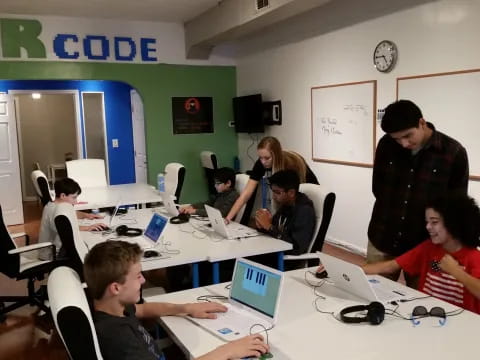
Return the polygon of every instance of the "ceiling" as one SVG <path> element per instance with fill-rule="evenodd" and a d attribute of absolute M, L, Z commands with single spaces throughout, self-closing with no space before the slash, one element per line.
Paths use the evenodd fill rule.
<path fill-rule="evenodd" d="M 363 0 L 272 0 L 269 8 L 258 11 L 253 0 L 0 0 L 0 14 L 42 15 L 93 18 L 104 18 L 120 20 L 131 20 L 182 23 L 185 27 L 185 45 L 188 59 L 208 59 L 213 48 L 223 44 L 234 44 L 239 49 L 257 51 L 273 45 L 298 41 L 304 38 L 315 36 L 360 22 L 426 3 L 441 0 L 407 0 L 397 1 Z"/>
<path fill-rule="evenodd" d="M 87 17 L 150 21 L 177 22 L 183 23 L 196 17 L 211 8 L 218 5 L 221 1 L 219 0 L 79 0 L 0 0 L 0 13 L 7 14 L 38 15 L 51 15 L 77 17 Z"/>

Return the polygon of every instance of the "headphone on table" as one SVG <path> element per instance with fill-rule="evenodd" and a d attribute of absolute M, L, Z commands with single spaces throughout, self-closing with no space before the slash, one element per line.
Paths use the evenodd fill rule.
<path fill-rule="evenodd" d="M 121 225 L 117 227 L 116 226 L 115 232 L 116 230 L 117 235 L 120 236 L 134 237 L 142 235 L 143 231 L 142 229 L 136 228 L 129 228 L 129 227 L 125 225 Z"/>
<path fill-rule="evenodd" d="M 358 305 L 345 308 L 340 312 L 340 318 L 343 322 L 348 323 L 355 323 L 368 322 L 373 325 L 378 325 L 382 323 L 384 319 L 385 315 L 385 309 L 384 305 L 379 302 L 372 302 L 368 305 Z M 358 312 L 361 311 L 367 311 L 367 315 L 360 317 L 346 316 L 350 313 Z"/>
<path fill-rule="evenodd" d="M 190 215 L 186 213 L 180 213 L 180 214 L 171 218 L 170 218 L 169 222 L 173 224 L 181 224 L 186 223 L 189 221 L 190 217 Z"/>

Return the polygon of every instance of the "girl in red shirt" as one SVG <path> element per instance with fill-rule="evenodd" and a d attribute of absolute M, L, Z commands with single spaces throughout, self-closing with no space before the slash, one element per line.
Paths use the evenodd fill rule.
<path fill-rule="evenodd" d="M 425 211 L 426 227 L 430 238 L 406 253 L 392 260 L 365 265 L 363 268 L 366 274 L 391 274 L 401 269 L 410 275 L 419 276 L 418 290 L 473 312 L 480 314 L 480 252 L 477 248 L 480 244 L 480 210 L 474 199 L 462 194 L 443 196 L 428 203 Z"/>

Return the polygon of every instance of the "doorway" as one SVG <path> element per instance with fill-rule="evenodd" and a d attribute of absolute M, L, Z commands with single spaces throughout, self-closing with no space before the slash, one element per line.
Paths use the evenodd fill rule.
<path fill-rule="evenodd" d="M 101 92 L 82 92 L 82 101 L 83 117 L 85 133 L 85 158 L 96 159 L 103 159 L 107 165 L 108 164 L 108 154 L 106 140 L 106 128 L 104 102 L 104 94 Z M 107 183 L 109 183 L 109 167 L 106 166 Z M 116 146 L 114 144 L 113 148 L 118 147 L 118 141 Z"/>
<path fill-rule="evenodd" d="M 17 124 L 17 133 L 19 150 L 20 172 L 22 187 L 22 201 L 36 201 L 36 193 L 30 178 L 31 172 L 35 169 L 41 169 L 52 183 L 60 177 L 66 176 L 65 167 L 66 158 L 81 158 L 83 154 L 81 139 L 81 129 L 79 112 L 78 91 L 71 90 L 45 91 L 22 90 L 9 92 L 14 95 Z"/>
<path fill-rule="evenodd" d="M 17 177 L 15 182 L 18 186 L 15 191 L 17 202 L 15 209 L 22 207 L 22 200 L 35 200 L 36 198 L 30 177 L 33 168 L 37 163 L 43 172 L 53 180 L 49 174 L 53 173 L 59 176 L 66 174 L 63 168 L 66 159 L 93 157 L 102 157 L 95 152 L 104 148 L 106 168 L 109 184 L 113 185 L 147 181 L 146 172 L 145 133 L 141 97 L 131 98 L 132 87 L 128 84 L 116 81 L 100 80 L 14 80 L 0 80 L 0 93 L 4 92 L 6 97 L 11 99 L 11 113 L 18 115 L 12 117 L 14 126 L 10 128 L 11 144 L 15 144 Z M 24 159 L 24 153 L 20 154 L 24 145 L 43 141 L 47 136 L 42 133 L 32 140 L 25 140 L 22 135 L 29 129 L 22 129 L 22 106 L 14 106 L 13 96 L 31 96 L 33 92 L 40 94 L 40 101 L 47 95 L 70 95 L 74 110 L 74 136 L 70 142 L 71 150 L 60 150 L 58 158 L 43 160 Z M 88 109 L 84 109 L 82 93 L 86 93 L 85 106 L 94 103 L 97 109 L 101 108 L 101 118 L 95 118 L 92 127 L 88 124 Z M 68 113 L 55 106 L 47 106 L 53 115 L 64 115 Z M 97 140 L 89 143 L 87 132 L 93 133 Z M 44 146 L 38 154 L 45 152 L 48 148 Z M 98 141 L 98 135 L 103 136 L 103 140 Z M 132 116 L 136 117 L 132 125 Z M 5 215 L 6 211 L 2 206 L 2 211 Z M 103 103 L 100 107 L 100 97 Z M 135 99 L 140 101 L 134 104 Z M 52 117 L 47 115 L 48 120 Z"/>

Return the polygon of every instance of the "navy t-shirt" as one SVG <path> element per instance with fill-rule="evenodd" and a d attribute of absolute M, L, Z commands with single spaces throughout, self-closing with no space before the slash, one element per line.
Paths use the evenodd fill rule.
<path fill-rule="evenodd" d="M 125 360 L 129 359 L 142 360 L 160 360 L 164 359 L 162 352 L 149 333 L 141 324 L 134 314 L 136 310 L 135 305 L 129 305 L 125 307 L 124 317 L 114 316 L 101 311 L 94 311 L 94 321 L 101 352 L 104 360 Z"/>

